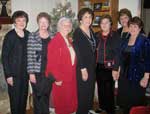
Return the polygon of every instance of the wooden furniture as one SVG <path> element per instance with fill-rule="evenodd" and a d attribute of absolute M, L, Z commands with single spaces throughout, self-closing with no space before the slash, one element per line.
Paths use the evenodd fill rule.
<path fill-rule="evenodd" d="M 92 27 L 95 32 L 99 31 L 99 23 L 100 17 L 104 14 L 110 14 L 112 16 L 113 24 L 113 29 L 117 29 L 118 23 L 118 2 L 119 4 L 118 0 L 83 0 L 78 0 L 78 10 L 79 10 L 84 7 L 86 7 L 92 8 L 94 12 L 94 18 L 93 22 Z M 86 5 L 85 1 L 87 2 L 88 1 L 90 2 L 90 5 L 88 5 L 86 6 Z"/>
<path fill-rule="evenodd" d="M 0 17 L 0 24 L 12 24 L 11 18 L 9 17 Z"/>
<path fill-rule="evenodd" d="M 1 25 L 4 24 L 12 24 L 12 21 L 10 17 L 0 17 L 0 31 L 1 29 Z"/>

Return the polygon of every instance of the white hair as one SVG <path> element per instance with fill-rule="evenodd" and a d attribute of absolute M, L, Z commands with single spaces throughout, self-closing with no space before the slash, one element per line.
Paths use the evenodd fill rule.
<path fill-rule="evenodd" d="M 62 24 L 65 22 L 69 22 L 71 24 L 70 33 L 72 29 L 72 22 L 70 18 L 66 17 L 61 17 L 58 22 L 57 25 L 57 30 L 59 33 L 62 28 Z"/>

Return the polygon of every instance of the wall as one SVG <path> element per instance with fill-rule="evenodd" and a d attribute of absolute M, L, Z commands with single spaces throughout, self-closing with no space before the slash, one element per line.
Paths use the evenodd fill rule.
<path fill-rule="evenodd" d="M 144 25 L 144 29 L 147 35 L 148 35 L 148 34 L 150 31 L 150 9 L 143 9 L 143 17 Z"/>
<path fill-rule="evenodd" d="M 131 12 L 133 17 L 134 16 L 140 16 L 141 14 L 141 4 L 140 6 L 141 0 L 119 0 L 119 10 L 123 8 L 128 8 Z M 119 25 L 118 25 L 119 27 L 121 26 Z"/>
<path fill-rule="evenodd" d="M 56 8 L 56 4 L 59 2 L 63 3 L 64 5 L 65 1 L 66 0 L 12 0 L 12 12 L 13 12 L 17 10 L 22 10 L 26 11 L 29 15 L 29 20 L 30 18 L 28 25 L 28 29 L 31 31 L 35 31 L 37 28 L 36 17 L 39 12 L 46 12 L 50 13 L 55 6 Z M 66 1 L 70 1 L 72 6 L 73 11 L 77 11 L 77 0 L 68 0 Z"/>
<path fill-rule="evenodd" d="M 12 2 L 12 12 L 13 12 L 20 9 L 23 10 L 24 10 L 29 14 L 30 20 L 29 25 L 28 23 L 28 28 L 30 31 L 34 31 L 37 28 L 36 19 L 37 14 L 42 11 L 45 11 L 49 13 L 51 12 L 52 8 L 56 7 L 56 3 L 60 2 L 64 3 L 65 1 L 65 0 L 11 0 Z M 119 0 L 119 9 L 123 8 L 127 8 L 130 9 L 133 15 L 133 16 L 138 15 L 139 15 L 140 11 L 138 10 L 140 6 L 139 5 L 139 1 L 142 1 L 140 0 Z M 66 1 L 70 1 L 72 6 L 73 11 L 77 13 L 78 5 L 78 0 L 67 0 Z"/>
<path fill-rule="evenodd" d="M 148 35 L 148 34 L 150 31 L 150 21 L 149 23 L 150 17 L 150 8 L 147 8 L 147 9 L 143 7 L 144 1 L 145 0 L 142 0 L 142 19 L 144 23 L 144 29 L 147 35 Z"/>
<path fill-rule="evenodd" d="M 135 16 L 139 15 L 140 11 L 139 12 L 140 5 L 140 1 L 142 0 L 119 0 L 119 10 L 123 8 L 128 8 L 131 12 L 133 16 Z"/>

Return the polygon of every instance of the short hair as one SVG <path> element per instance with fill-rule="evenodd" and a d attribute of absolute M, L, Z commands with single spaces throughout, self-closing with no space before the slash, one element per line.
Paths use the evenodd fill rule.
<path fill-rule="evenodd" d="M 124 15 L 127 15 L 129 18 L 130 21 L 132 17 L 131 11 L 129 9 L 125 8 L 124 8 L 120 10 L 118 16 L 119 24 L 120 22 L 120 17 Z"/>
<path fill-rule="evenodd" d="M 70 18 L 66 17 L 61 17 L 58 22 L 57 25 L 57 30 L 59 33 L 62 26 L 62 23 L 67 22 L 69 22 L 71 24 L 70 33 L 72 29 L 72 22 Z"/>
<path fill-rule="evenodd" d="M 49 24 L 51 23 L 51 17 L 48 13 L 44 12 L 42 12 L 38 14 L 37 19 L 37 24 L 41 18 L 46 18 L 44 19 L 48 20 Z"/>
<path fill-rule="evenodd" d="M 87 8 L 82 8 L 78 13 L 78 21 L 80 22 L 82 20 L 82 16 L 83 17 L 85 13 L 87 13 L 91 14 L 92 18 L 93 21 L 94 15 L 94 14 L 92 10 L 93 9 Z"/>
<path fill-rule="evenodd" d="M 25 18 L 26 20 L 26 22 L 27 24 L 29 20 L 28 15 L 25 11 L 19 10 L 17 11 L 15 11 L 12 16 L 12 20 L 14 24 L 16 20 L 16 19 L 22 17 L 20 18 Z"/>
<path fill-rule="evenodd" d="M 112 27 L 113 23 L 112 18 L 109 14 L 105 14 L 101 16 L 103 17 L 100 18 L 100 20 L 99 24 L 101 24 L 102 20 L 104 19 L 108 19 L 110 22 Z"/>
<path fill-rule="evenodd" d="M 142 20 L 137 16 L 134 17 L 130 20 L 129 25 L 131 24 L 136 25 L 140 28 L 143 29 L 144 28 L 144 24 Z"/>

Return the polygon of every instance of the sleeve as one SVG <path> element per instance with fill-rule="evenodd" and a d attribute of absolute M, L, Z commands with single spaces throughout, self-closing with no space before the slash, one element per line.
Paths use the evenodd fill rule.
<path fill-rule="evenodd" d="M 35 57 L 34 43 L 35 42 L 34 39 L 34 33 L 31 33 L 28 38 L 27 45 L 27 70 L 29 74 L 31 74 L 35 72 L 34 68 L 35 69 L 34 61 Z"/>
<path fill-rule="evenodd" d="M 147 38 L 145 38 L 144 49 L 144 58 L 145 72 L 146 72 L 150 73 L 150 40 Z"/>
<path fill-rule="evenodd" d="M 114 43 L 115 41 L 114 45 L 115 43 L 114 48 L 114 61 L 113 70 L 116 70 L 117 71 L 119 67 L 120 63 L 120 49 L 121 39 L 118 33 L 116 31 L 114 37 L 115 40 Z"/>
<path fill-rule="evenodd" d="M 2 61 L 5 77 L 5 78 L 12 77 L 11 73 L 10 60 L 9 59 L 13 50 L 13 48 L 15 44 L 14 45 L 13 35 L 10 35 L 9 33 L 7 34 L 6 35 L 3 42 L 2 51 Z"/>
<path fill-rule="evenodd" d="M 78 32 L 76 30 L 73 35 L 73 45 L 75 49 L 78 61 L 80 69 L 86 68 L 86 66 L 84 62 L 84 55 L 83 55 L 85 50 L 84 49 L 83 47 L 82 49 L 82 43 L 81 38 Z"/>
<path fill-rule="evenodd" d="M 47 59 L 47 63 L 46 67 L 45 74 L 46 77 L 53 76 L 55 81 L 56 79 L 58 81 L 63 79 L 60 79 L 61 74 L 61 70 L 59 69 L 60 65 L 59 66 L 60 61 L 59 63 L 60 58 L 59 54 L 61 54 L 61 49 L 58 48 L 57 44 L 54 43 L 56 42 L 50 41 L 48 45 Z"/>

